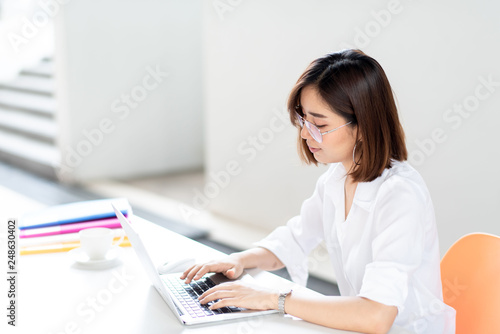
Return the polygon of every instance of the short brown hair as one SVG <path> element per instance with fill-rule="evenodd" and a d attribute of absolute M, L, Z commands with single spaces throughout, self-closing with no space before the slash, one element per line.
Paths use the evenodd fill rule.
<path fill-rule="evenodd" d="M 292 124 L 299 128 L 298 148 L 301 159 L 307 163 L 317 165 L 318 162 L 308 148 L 306 142 L 300 135 L 300 127 L 295 112 L 303 115 L 301 108 L 300 98 L 303 87 L 310 86 L 315 87 L 323 100 L 329 105 L 333 112 L 344 118 L 352 127 L 357 126 L 356 151 L 360 156 L 349 173 L 353 176 L 354 181 L 369 182 L 380 176 L 385 168 L 391 168 L 391 160 L 403 161 L 407 159 L 407 152 L 404 132 L 400 123 L 392 89 L 384 71 L 377 61 L 358 50 L 344 50 L 339 52 L 328 54 L 313 61 L 300 77 L 291 92 L 288 101 L 288 109 Z"/>

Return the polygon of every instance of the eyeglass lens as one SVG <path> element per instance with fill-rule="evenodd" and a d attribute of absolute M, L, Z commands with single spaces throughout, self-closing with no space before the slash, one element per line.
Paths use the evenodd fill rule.
<path fill-rule="evenodd" d="M 309 133 L 313 138 L 313 139 L 319 143 L 323 142 L 322 141 L 322 136 L 318 128 L 314 125 L 308 121 L 302 116 L 300 114 L 296 113 L 300 126 L 302 127 L 305 125 Z"/>
<path fill-rule="evenodd" d="M 322 141 L 322 136 L 318 128 L 311 123 L 307 121 L 305 121 L 305 124 L 307 129 L 313 138 L 313 139 L 319 143 L 323 142 Z"/>

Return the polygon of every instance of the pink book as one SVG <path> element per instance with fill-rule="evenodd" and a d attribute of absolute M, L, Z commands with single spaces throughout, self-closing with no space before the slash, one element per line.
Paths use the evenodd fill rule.
<path fill-rule="evenodd" d="M 95 220 L 81 222 L 55 226 L 37 228 L 21 230 L 19 232 L 19 238 L 27 238 L 48 236 L 61 234 L 72 233 L 76 233 L 83 229 L 95 227 L 117 228 L 121 228 L 121 225 L 118 219 L 116 217 L 110 218 Z"/>

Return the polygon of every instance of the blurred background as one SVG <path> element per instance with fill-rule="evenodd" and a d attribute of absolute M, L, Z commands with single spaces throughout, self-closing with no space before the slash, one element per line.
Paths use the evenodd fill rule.
<path fill-rule="evenodd" d="M 317 57 L 346 48 L 358 48 L 378 60 L 386 72 L 395 93 L 406 134 L 411 163 L 422 174 L 430 190 L 435 206 L 442 255 L 461 235 L 476 231 L 500 235 L 500 222 L 496 208 L 500 203 L 499 149 L 500 101 L 500 3 L 484 0 L 469 1 L 391 0 L 336 1 L 326 0 L 163 0 L 86 0 L 4 0 L 0 2 L 0 179 L 5 204 L 14 191 L 49 205 L 76 199 L 53 194 L 61 190 L 80 194 L 81 198 L 127 197 L 137 213 L 153 214 L 167 226 L 193 237 L 201 236 L 232 249 L 244 249 L 299 212 L 301 202 L 312 194 L 317 177 L 328 168 L 302 165 L 296 153 L 296 131 L 289 123 L 285 106 L 289 91 L 308 64 Z M 322 246 L 311 254 L 310 269 L 313 274 L 330 282 L 335 280 Z M 2 216 L 16 215 L 12 208 L 2 205 Z"/>

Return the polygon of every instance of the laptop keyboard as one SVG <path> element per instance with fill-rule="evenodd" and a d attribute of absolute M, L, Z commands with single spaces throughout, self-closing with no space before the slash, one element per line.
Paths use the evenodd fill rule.
<path fill-rule="evenodd" d="M 185 284 L 184 281 L 179 278 L 172 276 L 162 277 L 167 286 L 173 294 L 183 306 L 186 311 L 193 317 L 204 317 L 219 314 L 239 312 L 245 309 L 234 307 L 224 307 L 214 310 L 210 310 L 208 307 L 219 300 L 217 300 L 203 305 L 198 301 L 198 297 L 216 284 L 208 277 L 203 277 L 197 281 L 193 281 L 189 284 Z"/>

